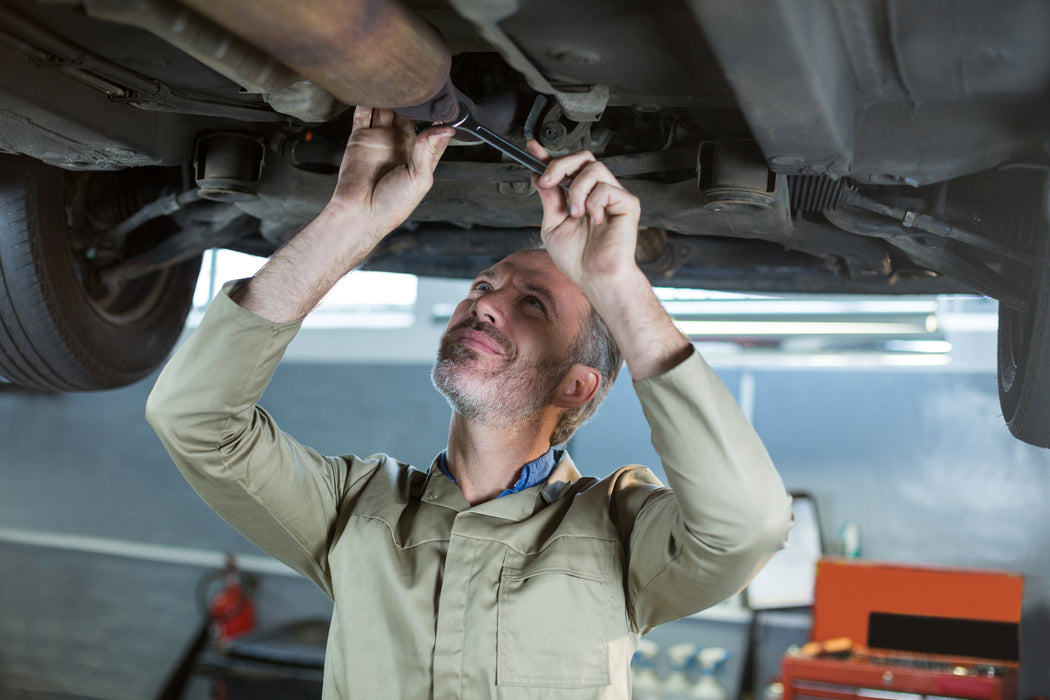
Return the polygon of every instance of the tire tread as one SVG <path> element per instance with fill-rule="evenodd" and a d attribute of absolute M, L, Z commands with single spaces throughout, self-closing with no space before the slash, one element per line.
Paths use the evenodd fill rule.
<path fill-rule="evenodd" d="M 0 376 L 20 386 L 48 391 L 75 391 L 108 389 L 130 384 L 152 371 L 166 356 L 182 328 L 191 301 L 199 260 L 178 264 L 160 284 L 165 284 L 155 307 L 141 320 L 125 324 L 109 321 L 98 312 L 78 284 L 65 247 L 66 234 L 61 172 L 27 158 L 0 155 Z"/>

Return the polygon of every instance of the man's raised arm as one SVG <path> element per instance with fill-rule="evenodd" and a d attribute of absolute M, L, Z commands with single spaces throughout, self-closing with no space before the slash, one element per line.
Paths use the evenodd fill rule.
<path fill-rule="evenodd" d="M 451 128 L 429 128 L 416 137 L 412 121 L 386 110 L 356 107 L 353 117 L 353 125 L 341 166 L 336 188 L 330 201 L 320 215 L 275 254 L 265 266 L 233 297 L 241 306 L 270 321 L 284 322 L 302 319 L 344 275 L 360 265 L 377 244 L 408 217 L 432 186 L 434 170 L 453 133 Z"/>
<path fill-rule="evenodd" d="M 715 604 L 741 589 L 784 542 L 791 520 L 790 501 L 761 441 L 727 389 L 671 321 L 635 260 L 640 204 L 590 153 L 582 152 L 552 160 L 537 184 L 545 211 L 541 234 L 554 261 L 583 291 L 603 319 L 623 353 L 673 491 L 659 491 L 647 499 L 643 507 L 629 514 L 628 591 L 632 619 L 638 632 Z M 567 196 L 557 186 L 567 177 L 573 178 Z M 537 157 L 546 156 L 534 141 L 529 147 Z"/>
<path fill-rule="evenodd" d="M 334 195 L 321 214 L 283 248 L 247 283 L 231 291 L 229 286 L 213 301 L 200 326 L 167 363 L 147 401 L 146 416 L 187 481 L 215 511 L 258 546 L 316 582 L 324 591 L 331 593 L 327 565 L 328 539 L 339 501 L 365 473 L 378 466 L 373 460 L 324 457 L 282 433 L 268 413 L 256 405 L 302 319 L 343 275 L 357 266 L 383 237 L 405 220 L 431 186 L 433 171 L 451 135 L 451 129 L 428 129 L 417 137 L 411 123 L 384 111 L 358 107 Z"/>

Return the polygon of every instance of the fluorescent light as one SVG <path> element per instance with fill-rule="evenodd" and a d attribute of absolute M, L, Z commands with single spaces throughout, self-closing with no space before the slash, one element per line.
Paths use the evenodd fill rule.
<path fill-rule="evenodd" d="M 751 300 L 678 300 L 664 301 L 663 306 L 671 315 L 713 315 L 804 314 L 867 314 L 871 313 L 886 314 L 934 314 L 937 310 L 936 300 L 909 301 L 905 300 L 808 300 L 786 299 L 778 300 L 755 299 Z"/>
<path fill-rule="evenodd" d="M 892 367 L 915 366 L 946 366 L 951 363 L 951 359 L 949 355 L 943 354 L 932 354 L 928 355 L 918 354 L 902 354 L 900 355 L 884 355 L 879 357 L 879 364 L 882 366 Z"/>
<path fill-rule="evenodd" d="M 947 355 L 904 354 L 896 355 L 880 353 L 789 353 L 775 351 L 755 351 L 732 354 L 704 352 L 702 348 L 697 347 L 712 366 L 741 367 L 758 367 L 762 368 L 777 367 L 799 369 L 822 368 L 832 369 L 843 368 L 867 368 L 890 367 L 897 368 L 947 366 L 951 365 L 951 357 Z"/>
<path fill-rule="evenodd" d="M 945 331 L 960 332 L 995 332 L 998 328 L 998 313 L 941 313 L 939 317 L 941 326 Z"/>
<path fill-rule="evenodd" d="M 415 314 L 411 311 L 364 311 L 342 310 L 337 307 L 327 309 L 320 313 L 312 313 L 303 320 L 303 328 L 340 328 L 373 329 L 408 328 L 415 324 Z"/>
<path fill-rule="evenodd" d="M 902 340 L 889 340 L 885 342 L 884 347 L 888 352 L 903 353 L 944 354 L 950 353 L 952 349 L 952 344 L 945 340 L 900 339 Z"/>
<path fill-rule="evenodd" d="M 678 328 L 690 337 L 712 337 L 819 335 L 914 335 L 930 333 L 925 316 L 921 325 L 909 323 L 893 322 L 882 323 L 874 322 L 783 321 L 695 321 L 687 320 L 675 321 Z"/>

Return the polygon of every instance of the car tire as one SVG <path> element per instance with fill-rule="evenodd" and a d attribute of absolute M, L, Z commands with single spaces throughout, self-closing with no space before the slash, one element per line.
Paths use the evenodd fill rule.
<path fill-rule="evenodd" d="M 109 389 L 131 384 L 153 371 L 167 356 L 180 334 L 190 307 L 200 265 L 199 257 L 124 283 L 102 295 L 89 293 L 82 281 L 83 266 L 71 249 L 67 224 L 66 174 L 61 170 L 30 159 L 4 155 L 0 159 L 0 377 L 23 387 L 48 391 L 80 391 Z"/>
<path fill-rule="evenodd" d="M 1043 204 L 1038 215 L 1042 218 L 1037 252 L 1032 259 L 1036 261 L 1034 267 L 1005 270 L 1011 278 L 1024 281 L 1027 292 L 1028 308 L 1022 312 L 1000 304 L 998 340 L 998 379 L 1000 403 L 1004 418 L 1012 434 L 1019 439 L 1039 447 L 1050 447 L 1050 228 L 1045 208 L 1050 205 L 1050 193 L 1044 186 Z"/>

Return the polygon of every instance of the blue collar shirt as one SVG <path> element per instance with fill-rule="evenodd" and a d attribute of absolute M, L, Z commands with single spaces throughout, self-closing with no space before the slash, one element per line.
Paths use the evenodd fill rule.
<path fill-rule="evenodd" d="M 521 491 L 527 488 L 543 483 L 550 475 L 556 466 L 558 459 L 552 446 L 548 451 L 536 459 L 527 463 L 522 467 L 519 478 L 514 485 L 498 494 L 497 498 Z M 443 474 L 456 483 L 448 468 L 446 454 L 444 450 L 438 457 L 438 465 Z"/>

